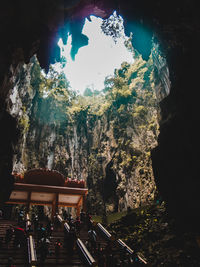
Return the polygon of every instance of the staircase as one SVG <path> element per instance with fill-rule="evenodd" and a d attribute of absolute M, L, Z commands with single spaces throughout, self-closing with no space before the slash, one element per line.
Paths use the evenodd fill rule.
<path fill-rule="evenodd" d="M 36 250 L 38 262 L 38 266 L 49 267 L 82 267 L 86 266 L 81 260 L 78 252 L 76 246 L 75 247 L 73 255 L 69 255 L 67 248 L 64 247 L 64 230 L 61 226 L 61 228 L 55 228 L 53 232 L 50 239 L 49 249 L 49 253 L 43 265 L 40 264 L 40 253 L 38 245 L 36 241 Z M 62 245 L 60 249 L 59 257 L 56 261 L 55 248 L 55 244 L 57 240 L 58 239 L 59 239 Z"/>
<path fill-rule="evenodd" d="M 69 255 L 66 248 L 64 246 L 64 232 L 63 228 L 56 228 L 53 232 L 50 240 L 49 253 L 43 265 L 40 264 L 40 253 L 36 238 L 34 238 L 35 240 L 37 258 L 38 262 L 37 262 L 36 266 L 49 267 L 84 267 L 86 266 L 81 259 L 81 258 L 75 245 L 74 255 Z M 0 239 L 2 239 L 2 246 L 0 249 L 0 267 L 7 267 L 9 257 L 12 257 L 14 261 L 13 264 L 17 267 L 25 267 L 29 266 L 28 261 L 28 250 L 27 246 L 24 248 L 16 248 L 13 243 L 14 237 L 12 239 L 8 247 L 5 243 L 5 239 L 6 229 L 8 229 L 10 225 L 14 226 L 18 226 L 17 222 L 9 220 L 0 220 Z M 59 257 L 56 261 L 55 248 L 55 244 L 59 237 L 62 246 L 60 250 Z"/>
<path fill-rule="evenodd" d="M 60 226 L 54 226 L 54 230 L 50 238 L 49 252 L 44 263 L 41 265 L 40 258 L 40 251 L 39 244 L 37 244 L 37 237 L 33 235 L 35 240 L 37 260 L 37 264 L 28 265 L 28 249 L 27 245 L 23 248 L 15 248 L 13 242 L 14 236 L 8 246 L 5 243 L 5 239 L 6 229 L 8 229 L 10 225 L 14 226 L 18 226 L 15 221 L 2 219 L 0 221 L 0 239 L 2 239 L 2 244 L 0 248 L 0 267 L 7 267 L 9 257 L 12 257 L 14 261 L 13 264 L 17 267 L 37 266 L 46 267 L 73 267 L 96 266 L 98 261 L 98 266 L 105 266 L 100 264 L 100 259 L 102 255 L 106 261 L 108 267 L 118 266 L 122 266 L 117 264 L 117 261 L 113 266 L 113 262 L 117 259 L 119 259 L 120 255 L 125 257 L 125 261 L 123 260 L 124 267 L 127 266 L 147 266 L 147 264 L 141 255 L 137 255 L 138 261 L 131 264 L 126 264 L 126 260 L 129 256 L 127 255 L 133 255 L 133 251 L 120 239 L 116 240 L 112 236 L 100 223 L 95 226 L 97 235 L 97 240 L 96 244 L 98 249 L 94 250 L 88 243 L 88 230 L 86 226 L 81 229 L 80 234 L 77 241 L 75 246 L 73 255 L 70 254 L 68 250 L 64 246 L 64 228 L 62 218 L 60 221 Z M 84 252 L 80 253 L 81 249 L 85 246 L 89 253 L 93 259 L 91 262 L 87 260 L 87 265 L 85 259 Z M 55 249 L 55 245 L 58 238 L 62 245 L 60 249 L 59 257 L 56 259 Z M 107 262 L 111 254 L 111 263 Z M 78 245 L 82 244 L 82 248 Z M 99 248 L 101 248 L 101 254 L 99 249 Z M 45 223 L 42 224 L 45 226 Z"/>
<path fill-rule="evenodd" d="M 2 245 L 0 249 L 0 267 L 5 267 L 7 266 L 9 257 L 12 257 L 14 261 L 14 265 L 15 265 L 18 267 L 27 267 L 27 246 L 24 247 L 26 248 L 18 248 L 14 247 L 13 242 L 13 237 L 8 247 L 5 243 L 5 237 L 6 229 L 8 229 L 10 225 L 15 226 L 17 226 L 17 223 L 14 221 L 1 219 L 0 222 L 0 237 L 2 240 Z"/>
<path fill-rule="evenodd" d="M 96 250 L 92 248 L 88 242 L 88 230 L 86 226 L 81 229 L 79 237 L 81 241 L 79 242 L 83 243 L 93 258 L 94 262 L 87 266 L 105 266 L 104 263 L 108 267 L 114 267 L 121 266 L 125 267 L 136 266 L 146 266 L 146 262 L 141 256 L 134 254 L 134 251 L 126 245 L 123 241 L 112 236 L 101 224 L 96 224 L 98 225 L 93 224 L 93 228 L 94 227 L 97 234 Z M 60 241 L 63 234 L 63 229 L 61 230 L 57 230 L 54 234 L 55 240 L 60 237 Z M 73 265 L 73 262 L 72 265 L 65 265 L 67 266 L 81 266 L 76 263 Z M 54 265 L 57 266 L 63 266 L 61 265 Z M 85 265 L 80 265 L 83 266 Z"/>

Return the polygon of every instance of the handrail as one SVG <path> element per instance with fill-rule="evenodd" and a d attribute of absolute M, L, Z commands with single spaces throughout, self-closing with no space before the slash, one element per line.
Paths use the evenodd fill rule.
<path fill-rule="evenodd" d="M 126 248 L 126 250 L 129 254 L 133 255 L 134 253 L 135 252 L 120 239 L 117 240 L 117 241 L 119 245 L 123 248 Z M 139 252 L 136 253 L 136 254 L 140 262 L 141 262 L 146 265 L 147 263 L 147 262 L 143 255 Z"/>
<path fill-rule="evenodd" d="M 143 255 L 139 252 L 137 254 L 138 259 L 143 263 L 146 265 L 148 264 L 146 260 Z"/>
<path fill-rule="evenodd" d="M 28 251 L 28 256 L 29 264 L 31 267 L 35 267 L 37 264 L 37 258 L 36 254 L 34 238 L 33 237 L 29 230 L 30 230 L 31 224 L 31 222 L 29 214 L 27 212 L 26 217 L 26 230 L 28 235 L 29 235 L 27 239 Z"/>
<path fill-rule="evenodd" d="M 70 230 L 70 227 L 68 223 L 66 221 L 64 224 L 64 228 L 67 230 L 68 234 Z"/>
<path fill-rule="evenodd" d="M 58 214 L 57 213 L 57 218 L 60 223 L 64 222 L 63 221 L 62 217 Z"/>
<path fill-rule="evenodd" d="M 78 247 L 82 253 L 86 261 L 89 266 L 97 266 L 97 263 L 88 250 L 82 241 L 78 238 L 76 242 Z"/>
<path fill-rule="evenodd" d="M 63 224 L 64 227 L 67 231 L 68 233 L 70 231 L 70 227 L 68 223 L 66 221 L 65 223 L 63 219 L 58 213 L 57 216 L 56 216 L 58 220 L 61 224 Z"/>
<path fill-rule="evenodd" d="M 124 248 L 126 248 L 126 249 L 129 254 L 133 254 L 134 252 L 131 248 L 124 243 L 121 239 L 118 239 L 117 241 L 120 246 Z"/>
<path fill-rule="evenodd" d="M 26 215 L 26 221 L 30 221 L 30 217 L 28 213 Z"/>
<path fill-rule="evenodd" d="M 112 235 L 105 229 L 101 223 L 97 223 L 97 226 L 107 239 L 111 239 L 111 237 Z"/>
<path fill-rule="evenodd" d="M 37 258 L 35 248 L 35 243 L 33 238 L 31 234 L 27 239 L 28 243 L 28 255 L 30 267 L 31 265 L 32 267 L 36 265 L 37 263 Z"/>
<path fill-rule="evenodd" d="M 76 241 L 77 246 L 81 252 L 88 265 L 91 266 L 97 267 L 97 263 L 96 262 L 84 244 L 78 237 Z M 56 216 L 58 220 L 64 227 L 69 234 L 70 231 L 70 227 L 68 223 L 64 221 L 60 215 L 58 215 Z"/>
<path fill-rule="evenodd" d="M 31 226 L 31 221 L 29 215 L 30 214 L 26 214 L 26 230 L 28 234 L 29 232 L 29 230 Z"/>
<path fill-rule="evenodd" d="M 128 253 L 132 255 L 134 254 L 134 251 L 120 239 L 117 239 L 117 243 L 121 246 L 120 247 L 124 249 L 125 248 Z M 112 235 L 103 227 L 101 223 L 98 223 L 97 225 L 100 230 L 104 235 L 106 238 L 107 239 L 111 240 L 112 239 Z M 136 254 L 140 262 L 144 263 L 142 264 L 147 264 L 147 262 L 143 255 L 140 252 L 136 253 Z"/>

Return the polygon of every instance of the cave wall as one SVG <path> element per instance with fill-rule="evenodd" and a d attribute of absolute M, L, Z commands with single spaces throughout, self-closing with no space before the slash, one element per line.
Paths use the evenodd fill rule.
<path fill-rule="evenodd" d="M 159 41 L 166 56 L 168 65 L 171 84 L 171 91 L 169 96 L 161 102 L 161 117 L 159 142 L 158 146 L 152 153 L 153 167 L 157 185 L 163 197 L 167 202 L 169 211 L 179 220 L 184 227 L 192 225 L 194 230 L 198 230 L 199 220 L 197 212 L 200 198 L 198 192 L 199 188 L 198 157 L 199 140 L 198 127 L 199 118 L 198 113 L 198 69 L 195 65 L 199 60 L 199 15 L 196 1 L 185 0 L 181 1 L 121 1 L 92 1 L 88 0 L 80 1 L 23 1 L 2 1 L 0 12 L 1 23 L 0 30 L 2 38 L 0 46 L 0 82 L 1 86 L 0 97 L 4 102 L 8 93 L 12 86 L 12 76 L 20 62 L 28 62 L 33 53 L 37 53 L 41 66 L 47 69 L 50 62 L 54 60 L 56 56 L 51 54 L 52 48 L 55 43 L 58 27 L 60 30 L 66 21 L 80 21 L 88 13 L 105 17 L 114 8 L 125 18 L 127 33 L 131 28 L 128 23 L 136 21 L 141 26 L 147 26 L 152 30 Z M 74 44 L 82 37 L 79 30 L 73 36 L 80 36 L 74 39 Z M 8 146 L 16 137 L 12 136 L 10 140 L 5 139 Z M 11 156 L 13 151 L 7 149 L 4 154 Z M 0 127 L 6 129 L 7 122 L 3 121 Z M 148 51 L 143 51 L 144 56 L 148 56 Z M 86 40 L 79 43 L 84 45 Z"/>
<path fill-rule="evenodd" d="M 163 86 L 151 87 L 151 80 L 141 83 L 136 90 L 138 98 L 127 103 L 125 107 L 119 100 L 101 115 L 91 112 L 88 107 L 75 112 L 69 118 L 69 110 L 66 114 L 67 101 L 63 110 L 58 107 L 59 101 L 51 97 L 43 97 L 39 90 L 40 86 L 40 70 L 35 56 L 29 64 L 22 65 L 16 73 L 14 89 L 10 91 L 8 111 L 16 120 L 21 133 L 15 149 L 13 161 L 13 172 L 22 174 L 26 171 L 33 168 L 41 168 L 56 169 L 68 177 L 85 180 L 89 188 L 88 201 L 88 206 L 93 213 L 98 213 L 127 210 L 128 207 L 135 208 L 153 201 L 156 190 L 150 155 L 150 150 L 157 145 L 158 127 L 158 104 L 156 98 L 156 91 L 162 91 Z M 137 61 L 144 63 L 143 67 L 153 74 L 153 67 L 152 62 L 147 64 L 139 57 Z M 137 110 L 137 106 L 142 107 L 142 111 Z M 157 77 L 158 83 L 160 83 L 159 77 Z"/>

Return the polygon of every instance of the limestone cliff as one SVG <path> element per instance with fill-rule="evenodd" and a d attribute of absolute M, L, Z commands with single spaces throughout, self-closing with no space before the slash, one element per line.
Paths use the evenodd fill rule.
<path fill-rule="evenodd" d="M 14 166 L 13 171 L 22 172 L 31 168 L 43 167 L 60 171 L 67 177 L 86 179 L 89 190 L 88 205 L 92 212 L 100 213 L 125 210 L 129 207 L 136 207 L 153 200 L 156 191 L 150 155 L 150 150 L 157 145 L 159 108 L 158 107 L 159 97 L 166 95 L 163 86 L 161 77 L 156 72 L 157 66 L 154 62 L 157 56 L 153 55 L 147 62 L 138 56 L 132 65 L 123 62 L 121 69 L 116 71 L 114 77 L 107 80 L 104 94 L 88 96 L 76 96 L 67 87 L 67 82 L 63 85 L 58 78 L 44 78 L 36 58 L 32 59 L 28 65 L 23 65 L 16 75 L 15 86 L 10 96 L 10 113 L 17 118 L 21 131 L 21 137 L 14 160 Z M 47 92 L 47 83 L 52 84 Z"/>

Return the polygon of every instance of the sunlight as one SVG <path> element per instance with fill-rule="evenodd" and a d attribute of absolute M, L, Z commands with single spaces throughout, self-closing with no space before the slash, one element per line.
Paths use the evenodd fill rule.
<path fill-rule="evenodd" d="M 68 35 L 68 40 L 66 45 L 63 45 L 61 38 L 58 43 L 61 49 L 61 56 L 66 58 L 67 62 L 66 66 L 62 69 L 66 75 L 66 77 L 69 81 L 72 89 L 82 94 L 85 90 L 87 88 L 100 91 L 104 88 L 104 83 L 105 77 L 110 76 L 114 74 L 114 70 L 120 68 L 121 64 L 125 61 L 129 63 L 133 63 L 133 53 L 127 49 L 124 43 L 127 38 L 123 32 L 121 32 L 121 37 L 114 41 L 112 37 L 104 34 L 101 29 L 102 19 L 94 16 L 90 16 L 91 22 L 86 18 L 82 33 L 86 35 L 89 39 L 88 45 L 80 48 L 76 56 L 74 62 L 70 55 L 72 37 Z M 59 63 L 55 64 L 57 70 L 62 67 L 57 64 Z"/>

